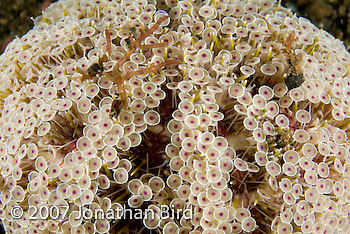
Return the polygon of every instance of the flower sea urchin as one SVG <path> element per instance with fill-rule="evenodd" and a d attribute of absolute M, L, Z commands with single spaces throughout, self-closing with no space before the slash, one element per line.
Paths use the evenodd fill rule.
<path fill-rule="evenodd" d="M 0 57 L 0 97 L 1 106 L 0 153 L 0 218 L 7 233 L 147 233 L 151 229 L 163 234 L 179 233 L 203 234 L 247 233 L 349 233 L 350 157 L 349 131 L 350 105 L 350 56 L 341 42 L 303 18 L 298 18 L 273 0 L 172 1 L 62 0 L 51 5 L 35 22 L 35 27 L 24 36 L 14 40 Z M 152 210 L 153 213 L 131 218 L 106 214 L 110 211 Z M 81 209 L 97 212 L 104 216 L 81 217 Z M 170 207 L 176 215 L 166 217 L 162 214 L 164 205 Z"/>

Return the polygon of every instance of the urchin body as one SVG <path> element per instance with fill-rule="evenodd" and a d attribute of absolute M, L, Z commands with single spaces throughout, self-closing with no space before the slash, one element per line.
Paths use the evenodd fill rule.
<path fill-rule="evenodd" d="M 155 230 L 164 233 L 268 233 L 315 232 L 348 233 L 350 174 L 349 150 L 350 86 L 349 72 L 350 57 L 341 42 L 303 18 L 298 18 L 274 1 L 253 0 L 228 2 L 170 1 L 82 1 L 68 0 L 55 3 L 35 20 L 36 26 L 22 38 L 11 43 L 0 58 L 1 100 L 2 105 L 0 154 L 1 158 L 1 207 L 5 210 L 0 217 L 7 232 L 24 231 L 31 233 L 45 232 L 140 233 Z M 92 210 L 127 209 L 152 209 L 156 215 L 138 220 L 97 218 L 77 219 L 81 207 Z M 45 221 L 33 221 L 30 207 L 70 207 L 60 219 L 49 218 Z M 193 217 L 188 220 L 183 212 L 179 217 L 163 218 L 160 214 L 162 204 L 180 210 L 191 209 Z M 12 218 L 10 209 L 19 205 L 24 211 L 22 217 Z"/>

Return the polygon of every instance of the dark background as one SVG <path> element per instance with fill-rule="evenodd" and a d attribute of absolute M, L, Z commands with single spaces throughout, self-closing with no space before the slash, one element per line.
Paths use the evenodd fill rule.
<path fill-rule="evenodd" d="M 46 8 L 50 3 L 56 0 L 0 0 L 0 53 L 3 51 L 7 44 L 10 41 L 17 36 L 21 37 L 23 35 L 31 28 L 33 27 L 33 22 L 30 17 L 35 17 L 41 14 L 42 10 Z"/>
<path fill-rule="evenodd" d="M 324 29 L 343 41 L 347 48 L 350 44 L 350 0 L 282 0 L 282 5 L 291 9 L 296 12 L 298 16 L 302 16 L 309 19 L 316 25 L 320 28 Z"/>

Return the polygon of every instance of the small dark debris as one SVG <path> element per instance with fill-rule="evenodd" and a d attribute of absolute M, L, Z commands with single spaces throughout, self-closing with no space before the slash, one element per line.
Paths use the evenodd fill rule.
<path fill-rule="evenodd" d="M 131 27 L 130 29 L 130 33 L 131 32 L 134 37 L 136 33 L 136 28 L 135 27 Z"/>
<path fill-rule="evenodd" d="M 95 63 L 91 65 L 88 69 L 88 74 L 91 76 L 96 76 L 96 75 L 104 70 L 104 68 L 97 63 Z"/>
<path fill-rule="evenodd" d="M 122 103 L 120 99 L 117 99 L 112 102 L 112 103 L 110 115 L 110 118 L 116 117 L 116 119 L 119 115 L 122 108 Z"/>
<path fill-rule="evenodd" d="M 283 148 L 290 144 L 291 143 L 292 135 L 291 133 L 286 130 L 282 130 L 282 132 L 277 135 L 276 136 L 276 148 Z"/>
<path fill-rule="evenodd" d="M 301 86 L 304 81 L 304 77 L 303 74 L 299 73 L 296 73 L 292 72 L 286 77 L 284 81 L 289 90 L 296 88 L 300 86 Z"/>
<path fill-rule="evenodd" d="M 129 47 L 131 45 L 131 41 L 130 38 L 126 38 L 125 41 Z"/>

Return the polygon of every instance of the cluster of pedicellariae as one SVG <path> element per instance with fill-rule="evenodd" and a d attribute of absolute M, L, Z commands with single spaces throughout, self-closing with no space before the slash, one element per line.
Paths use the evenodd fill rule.
<path fill-rule="evenodd" d="M 210 1 L 142 0 L 60 0 L 52 5 L 36 19 L 34 28 L 22 37 L 11 42 L 0 57 L 0 160 L 0 218 L 7 233 L 147 233 L 151 230 L 166 234 L 293 233 L 348 233 L 350 205 L 350 145 L 347 139 L 350 132 L 350 56 L 341 42 L 303 18 L 299 18 L 273 0 L 214 0 Z M 78 214 L 81 207 L 92 210 L 125 209 L 151 209 L 156 214 L 152 217 L 147 215 L 140 220 L 96 218 L 84 219 Z M 161 213 L 162 204 L 180 211 L 181 216 L 164 218 Z M 55 217 L 50 212 L 50 207 L 69 208 Z M 24 212 L 19 217 L 14 217 L 13 208 L 20 206 Z M 45 217 L 35 217 L 33 207 L 44 212 Z M 181 211 L 191 209 L 191 218 Z"/>

